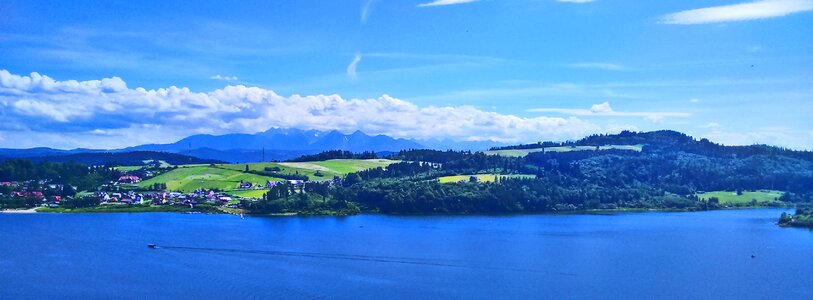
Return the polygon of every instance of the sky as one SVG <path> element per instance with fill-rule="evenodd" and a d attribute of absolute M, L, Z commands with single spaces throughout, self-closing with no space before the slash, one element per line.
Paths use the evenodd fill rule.
<path fill-rule="evenodd" d="M 193 134 L 256 133 L 273 127 L 352 131 L 417 139 L 490 140 L 511 143 L 572 140 L 592 134 L 670 129 L 729 145 L 766 144 L 813 151 L 813 0 L 695 0 L 673 1 L 610 0 L 316 0 L 242 1 L 65 1 L 5 0 L 0 3 L 0 148 L 117 148 L 148 143 L 169 143 Z"/>

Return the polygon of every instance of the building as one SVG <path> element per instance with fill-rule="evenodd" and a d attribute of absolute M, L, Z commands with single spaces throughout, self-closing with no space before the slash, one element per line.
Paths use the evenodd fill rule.
<path fill-rule="evenodd" d="M 120 176 L 117 182 L 120 183 L 125 183 L 132 184 L 140 182 L 140 178 L 137 176 L 129 175 Z"/>

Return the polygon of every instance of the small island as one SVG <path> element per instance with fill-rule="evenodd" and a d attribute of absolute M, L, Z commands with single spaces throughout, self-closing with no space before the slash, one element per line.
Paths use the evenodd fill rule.
<path fill-rule="evenodd" d="M 813 228 L 813 208 L 798 208 L 793 215 L 785 213 L 781 215 L 778 223 L 780 226 L 787 227 L 802 227 Z"/>

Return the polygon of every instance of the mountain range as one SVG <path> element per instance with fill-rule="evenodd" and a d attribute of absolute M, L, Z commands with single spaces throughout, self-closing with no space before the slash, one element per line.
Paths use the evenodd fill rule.
<path fill-rule="evenodd" d="M 371 136 L 359 131 L 347 135 L 336 130 L 328 131 L 272 128 L 264 132 L 253 134 L 195 135 L 184 138 L 174 143 L 164 144 L 148 144 L 118 149 L 81 149 L 64 150 L 41 147 L 28 149 L 0 149 L 0 158 L 50 158 L 47 160 L 56 160 L 60 157 L 82 153 L 105 153 L 140 152 L 145 154 L 152 152 L 165 152 L 185 155 L 201 159 L 217 160 L 235 163 L 241 162 L 258 161 L 285 160 L 329 150 L 344 150 L 354 152 L 372 151 L 382 153 L 395 152 L 408 149 L 473 150 L 483 150 L 503 144 L 492 142 L 458 142 L 450 140 L 425 140 L 421 141 L 397 138 L 384 135 Z"/>

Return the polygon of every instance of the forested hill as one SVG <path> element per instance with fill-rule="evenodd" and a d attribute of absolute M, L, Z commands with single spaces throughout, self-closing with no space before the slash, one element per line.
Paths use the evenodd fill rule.
<path fill-rule="evenodd" d="M 81 153 L 61 155 L 36 157 L 28 158 L 32 161 L 37 162 L 75 162 L 90 165 L 106 165 L 110 166 L 123 165 L 131 166 L 144 165 L 151 162 L 158 162 L 162 161 L 174 165 L 222 163 L 221 161 L 209 159 L 205 159 L 179 154 L 163 152 L 145 151 L 134 151 L 132 152 L 126 152 L 112 153 L 108 152 L 88 153 Z"/>
<path fill-rule="evenodd" d="M 618 134 L 602 135 L 592 135 L 576 141 L 558 142 L 544 142 L 492 148 L 491 150 L 534 149 L 549 147 L 574 146 L 597 146 L 620 145 L 643 145 L 643 152 L 673 152 L 677 151 L 718 157 L 735 155 L 741 157 L 755 155 L 779 155 L 809 160 L 813 160 L 813 151 L 797 151 L 779 147 L 763 145 L 733 146 L 726 146 L 712 142 L 707 139 L 696 139 L 683 133 L 669 130 L 648 132 L 638 132 L 624 131 Z"/>
<path fill-rule="evenodd" d="M 348 175 L 336 195 L 351 201 L 357 201 L 362 208 L 391 213 L 501 213 L 534 212 L 612 208 L 642 208 L 707 209 L 728 205 L 702 199 L 697 194 L 713 191 L 732 191 L 777 190 L 785 193 L 775 203 L 813 202 L 813 160 L 810 152 L 763 146 L 730 147 L 692 138 L 671 130 L 645 133 L 625 132 L 617 135 L 589 137 L 569 144 L 539 143 L 545 147 L 568 145 L 643 145 L 641 151 L 597 147 L 593 150 L 573 151 L 532 151 L 523 156 L 504 156 L 478 152 L 419 150 L 402 151 L 391 157 L 405 162 L 390 165 L 385 169 L 374 169 Z M 451 176 L 453 183 L 441 183 Z"/>

